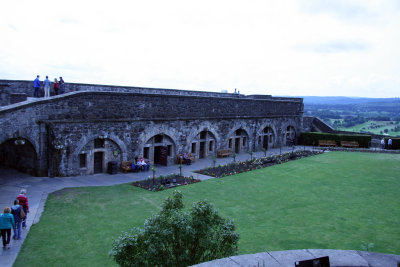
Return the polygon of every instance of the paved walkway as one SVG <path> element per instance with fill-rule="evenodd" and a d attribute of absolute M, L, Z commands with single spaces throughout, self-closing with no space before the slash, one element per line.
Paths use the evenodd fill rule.
<path fill-rule="evenodd" d="M 6 250 L 0 250 L 0 267 L 11 267 L 28 233 L 31 226 L 39 221 L 46 200 L 49 193 L 65 188 L 71 187 L 94 186 L 106 186 L 127 183 L 144 179 L 153 174 L 151 172 L 129 173 L 125 174 L 121 173 L 114 175 L 110 175 L 105 173 L 85 176 L 65 177 L 58 177 L 54 178 L 44 177 L 34 177 L 8 169 L 0 169 L 0 209 L 2 210 L 7 206 L 11 206 L 13 201 L 18 194 L 21 188 L 27 189 L 27 196 L 29 199 L 30 212 L 27 219 L 27 228 L 22 231 L 22 238 L 19 240 L 11 240 L 10 249 Z M 208 176 L 198 174 L 192 172 L 214 164 L 210 158 L 196 160 L 191 166 L 183 165 L 182 171 L 184 175 L 189 176 L 191 175 L 202 180 L 213 178 Z M 157 171 L 156 175 L 165 175 L 173 173 L 179 173 L 179 165 L 166 166 L 156 166 Z M 216 164 L 225 164 L 234 160 L 230 157 L 225 158 L 217 158 Z M 250 154 L 245 153 L 237 155 L 236 160 L 246 160 L 250 158 Z M 268 150 L 268 155 L 281 153 L 279 148 Z M 260 157 L 264 156 L 264 152 L 255 152 L 252 157 Z M 293 150 L 291 148 L 282 148 L 282 153 Z M 305 148 L 301 147 L 297 148 L 301 150 Z M 310 146 L 305 149 L 312 149 Z"/>

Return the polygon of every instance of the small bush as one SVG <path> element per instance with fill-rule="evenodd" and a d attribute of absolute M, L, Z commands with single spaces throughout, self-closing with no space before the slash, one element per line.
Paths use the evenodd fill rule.
<path fill-rule="evenodd" d="M 237 243 L 239 239 L 239 235 L 235 232 L 235 227 L 232 220 L 221 218 L 211 204 L 204 200 L 193 203 L 192 208 L 188 211 L 183 211 L 182 193 L 178 191 L 174 191 L 173 196 L 166 199 L 162 205 L 162 210 L 157 214 L 149 218 L 144 224 L 143 228 L 134 228 L 129 232 L 123 232 L 118 239 L 114 240 L 110 254 L 120 266 L 188 266 L 203 262 L 234 255 L 237 250 Z"/>

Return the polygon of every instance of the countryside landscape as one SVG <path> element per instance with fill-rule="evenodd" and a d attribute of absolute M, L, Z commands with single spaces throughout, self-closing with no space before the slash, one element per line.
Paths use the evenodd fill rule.
<path fill-rule="evenodd" d="M 304 97 L 304 106 L 306 116 L 317 116 L 336 130 L 360 133 L 369 133 L 379 135 L 396 136 L 400 136 L 400 98 L 372 98 L 350 97 Z"/>

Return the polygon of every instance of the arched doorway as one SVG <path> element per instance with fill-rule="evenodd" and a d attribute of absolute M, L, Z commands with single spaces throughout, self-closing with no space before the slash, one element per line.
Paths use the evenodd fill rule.
<path fill-rule="evenodd" d="M 38 175 L 37 170 L 37 154 L 34 147 L 30 141 L 24 138 L 15 138 L 7 140 L 0 145 L 0 165 L 4 167 L 12 168 L 24 173 L 27 173 L 34 176 Z"/>
<path fill-rule="evenodd" d="M 248 150 L 249 144 L 248 146 L 249 140 L 249 136 L 247 132 L 244 129 L 240 128 L 236 130 L 235 130 L 228 140 L 228 148 L 232 151 L 236 153 L 247 152 Z"/>
<path fill-rule="evenodd" d="M 197 134 L 190 143 L 190 153 L 195 156 L 199 158 L 205 158 L 209 155 L 215 153 L 216 143 L 216 139 L 213 133 L 206 129 Z"/>
<path fill-rule="evenodd" d="M 290 146 L 295 144 L 296 140 L 296 132 L 294 127 L 292 126 L 287 126 L 285 133 L 284 131 L 283 139 L 285 143 L 286 146 Z"/>
<path fill-rule="evenodd" d="M 174 162 L 175 145 L 171 137 L 167 135 L 163 134 L 158 134 L 148 139 L 143 148 L 143 155 L 140 155 L 154 164 L 157 164 L 166 166 Z"/>
<path fill-rule="evenodd" d="M 79 174 L 93 174 L 106 172 L 108 163 L 112 161 L 117 161 L 119 164 L 122 160 L 122 151 L 118 144 L 111 139 L 101 136 L 98 138 L 96 138 L 86 144 L 81 150 L 78 155 L 78 164 Z"/>
<path fill-rule="evenodd" d="M 273 146 L 275 142 L 275 137 L 273 129 L 270 127 L 265 127 L 259 137 L 259 138 L 258 142 L 260 147 L 266 149 L 273 147 Z"/>

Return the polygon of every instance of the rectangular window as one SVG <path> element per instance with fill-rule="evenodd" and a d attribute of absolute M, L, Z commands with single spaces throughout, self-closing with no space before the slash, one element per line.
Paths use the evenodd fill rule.
<path fill-rule="evenodd" d="M 104 148 L 105 140 L 103 139 L 98 138 L 94 140 L 94 147 L 95 149 L 100 148 Z"/>
<path fill-rule="evenodd" d="M 209 141 L 209 151 L 213 151 L 213 141 Z"/>
<path fill-rule="evenodd" d="M 232 139 L 229 139 L 229 148 L 232 148 Z"/>
<path fill-rule="evenodd" d="M 156 135 L 154 138 L 154 143 L 162 143 L 163 141 L 163 135 Z"/>
<path fill-rule="evenodd" d="M 242 146 L 245 147 L 246 147 L 246 137 L 243 137 L 243 141 Z"/>
<path fill-rule="evenodd" d="M 167 145 L 167 155 L 170 157 L 172 154 L 172 145 Z"/>
<path fill-rule="evenodd" d="M 149 147 L 144 147 L 143 152 L 143 157 L 147 159 L 149 159 Z"/>
<path fill-rule="evenodd" d="M 82 168 L 86 168 L 86 154 L 79 154 L 79 167 Z"/>
<path fill-rule="evenodd" d="M 192 154 L 196 153 L 196 143 L 192 143 L 191 153 L 194 153 Z"/>
<path fill-rule="evenodd" d="M 259 136 L 258 139 L 258 144 L 261 144 L 261 136 Z"/>

